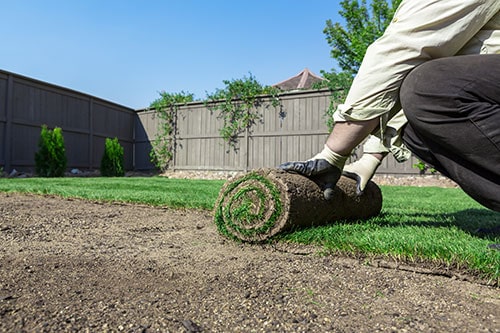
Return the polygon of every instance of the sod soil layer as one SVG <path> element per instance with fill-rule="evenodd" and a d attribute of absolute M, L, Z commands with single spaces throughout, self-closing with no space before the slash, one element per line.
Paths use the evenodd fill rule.
<path fill-rule="evenodd" d="M 392 263 L 375 266 L 376 260 L 358 260 L 333 255 L 321 256 L 314 247 L 242 244 L 224 238 L 217 231 L 211 211 L 175 210 L 127 204 L 107 204 L 45 196 L 0 193 L 0 332 L 378 332 L 500 332 L 500 290 L 468 279 L 431 274 L 426 269 L 394 269 Z"/>

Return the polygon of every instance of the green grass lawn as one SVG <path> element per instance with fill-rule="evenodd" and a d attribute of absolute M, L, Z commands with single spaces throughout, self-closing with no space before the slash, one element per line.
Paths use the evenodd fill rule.
<path fill-rule="evenodd" d="M 306 244 L 316 244 L 324 247 L 327 252 L 340 252 L 355 255 L 379 256 L 413 262 L 424 261 L 448 267 L 466 269 L 498 283 L 500 279 L 500 252 L 489 248 L 489 244 L 500 243 L 500 236 L 496 234 L 480 234 L 477 230 L 500 226 L 500 214 L 486 209 L 475 202 L 459 189 L 450 188 L 395 186 L 381 186 L 384 198 L 382 213 L 378 216 L 365 221 L 346 222 L 299 230 L 277 237 L 278 241 L 296 242 Z M 178 208 L 201 209 L 212 209 L 224 180 L 191 180 L 156 177 L 110 178 L 101 177 L 97 178 L 36 178 L 14 179 L 0 178 L 0 192 L 24 192 L 59 195 L 65 197 L 75 197 L 93 200 L 120 201 Z"/>
<path fill-rule="evenodd" d="M 94 200 L 125 202 L 147 204 L 157 206 L 165 206 L 176 208 L 212 209 L 220 189 L 224 182 L 219 180 L 197 180 L 169 179 L 165 177 L 81 177 L 71 177 L 67 178 L 17 178 L 9 179 L 0 177 L 0 191 L 10 191 L 43 194 L 52 194 L 64 197 L 73 197 Z"/>

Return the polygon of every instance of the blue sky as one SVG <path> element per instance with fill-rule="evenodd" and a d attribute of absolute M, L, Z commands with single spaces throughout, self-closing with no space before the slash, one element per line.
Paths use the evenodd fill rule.
<path fill-rule="evenodd" d="M 261 84 L 270 85 L 291 77 L 307 67 L 316 74 L 335 67 L 323 30 L 327 19 L 341 23 L 338 0 L 313 0 L 309 1 L 289 0 L 166 0 L 162 1 L 68 0 L 0 0 L 2 10 L 1 29 L 0 69 L 66 87 L 137 109 L 145 107 L 159 96 L 158 91 L 194 93 L 196 99 L 203 99 L 218 88 L 224 88 L 223 80 L 237 79 L 252 74 Z"/>

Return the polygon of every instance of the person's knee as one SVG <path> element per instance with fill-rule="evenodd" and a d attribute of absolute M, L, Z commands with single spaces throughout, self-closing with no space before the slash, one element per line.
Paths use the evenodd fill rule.
<path fill-rule="evenodd" d="M 427 88 L 426 83 L 428 83 L 428 69 L 430 62 L 427 62 L 413 69 L 405 78 L 400 89 L 400 99 L 402 108 L 409 122 L 418 119 L 417 115 L 421 110 L 420 106 L 427 103 Z"/>
<path fill-rule="evenodd" d="M 409 122 L 418 127 L 419 119 L 422 119 L 422 115 L 434 111 L 434 107 L 440 104 L 448 104 L 450 100 L 444 100 L 445 95 L 454 89 L 449 86 L 448 73 L 446 69 L 447 64 L 445 59 L 439 59 L 426 62 L 418 66 L 409 73 L 403 81 L 400 91 L 400 97 L 402 108 Z"/>
<path fill-rule="evenodd" d="M 416 92 L 420 89 L 418 87 L 421 83 L 421 77 L 420 68 L 417 67 L 407 75 L 402 84 L 400 90 L 400 99 L 402 108 L 407 119 L 412 124 L 416 119 L 416 114 L 419 110 L 417 106 L 421 104 L 421 96 Z"/>

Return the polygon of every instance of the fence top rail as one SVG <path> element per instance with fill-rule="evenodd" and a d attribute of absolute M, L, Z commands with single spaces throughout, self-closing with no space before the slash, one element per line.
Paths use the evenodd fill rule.
<path fill-rule="evenodd" d="M 35 85 L 43 87 L 47 89 L 52 89 L 66 92 L 66 93 L 83 97 L 86 99 L 92 99 L 96 102 L 103 103 L 110 105 L 113 105 L 122 109 L 127 109 L 133 112 L 136 110 L 127 106 L 98 97 L 85 93 L 72 89 L 54 84 L 44 81 L 32 78 L 15 73 L 0 69 L 0 75 L 8 77 L 10 76 L 16 79 L 25 81 L 30 82 Z"/>
<path fill-rule="evenodd" d="M 319 95 L 323 95 L 328 96 L 334 91 L 328 88 L 324 88 L 320 89 L 316 89 L 300 90 L 281 92 L 277 95 L 283 99 L 292 99 L 298 96 L 303 95 L 310 95 L 311 97 Z M 202 101 L 198 100 L 193 102 L 183 103 L 179 106 L 187 108 L 203 106 L 206 101 Z M 141 113 L 155 112 L 155 109 L 151 107 L 144 108 L 135 110 L 136 114 L 137 113 L 143 114 Z M 265 98 L 271 98 L 271 95 L 261 95 L 258 97 Z M 216 103 L 222 101 L 211 101 L 211 103 Z"/>

